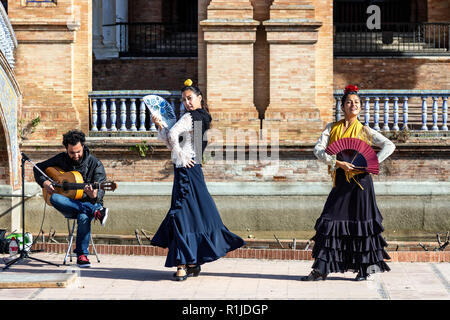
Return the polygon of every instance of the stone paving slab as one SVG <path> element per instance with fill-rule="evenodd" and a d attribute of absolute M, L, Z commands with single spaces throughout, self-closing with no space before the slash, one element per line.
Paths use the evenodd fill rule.
<path fill-rule="evenodd" d="M 31 273 L 26 274 L 26 273 L 21 274 L 17 273 L 8 274 L 4 273 L 5 274 L 1 274 L 0 281 L 0 289 L 11 288 L 55 288 L 68 287 L 71 283 L 75 281 L 76 274 L 62 273 L 54 274 L 56 273 L 51 273 L 47 274 L 43 273 L 39 274 Z"/>
<path fill-rule="evenodd" d="M 338 300 L 342 299 L 357 300 L 408 300 L 412 299 L 429 300 L 450 300 L 450 263 L 406 263 L 400 262 L 388 263 L 392 271 L 373 275 L 366 281 L 359 282 L 353 281 L 355 274 L 350 272 L 342 274 L 331 274 L 326 281 L 310 282 L 299 281 L 300 277 L 309 273 L 313 261 L 223 258 L 211 263 L 203 264 L 200 276 L 182 282 L 172 281 L 172 275 L 176 268 L 164 268 L 165 256 L 143 256 L 101 255 L 101 262 L 97 263 L 95 259 L 91 259 L 91 269 L 79 269 L 75 263 L 58 267 L 30 260 L 23 261 L 6 270 L 0 269 L 0 278 L 26 276 L 31 274 L 37 277 L 44 277 L 50 274 L 59 275 L 76 275 L 73 282 L 65 288 L 54 288 L 0 289 L 0 300 L 180 300 Z M 35 253 L 33 257 L 61 264 L 65 255 L 53 253 Z M 2 265 L 2 256 L 0 256 L 0 268 Z"/>

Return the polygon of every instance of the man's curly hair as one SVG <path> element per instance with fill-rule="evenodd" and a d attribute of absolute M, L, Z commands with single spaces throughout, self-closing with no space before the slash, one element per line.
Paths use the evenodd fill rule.
<path fill-rule="evenodd" d="M 82 131 L 75 129 L 76 130 L 71 130 L 64 134 L 63 137 L 63 145 L 67 148 L 69 144 L 72 145 L 76 145 L 79 141 L 84 147 L 85 139 L 85 135 Z"/>

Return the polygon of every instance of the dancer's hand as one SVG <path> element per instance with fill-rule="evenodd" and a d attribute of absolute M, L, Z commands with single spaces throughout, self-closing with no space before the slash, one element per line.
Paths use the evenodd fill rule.
<path fill-rule="evenodd" d="M 336 166 L 341 168 L 342 169 L 346 172 L 350 172 L 355 170 L 355 168 L 353 164 L 343 161 L 336 160 Z"/>
<path fill-rule="evenodd" d="M 151 118 L 152 118 L 152 122 L 159 128 L 162 128 L 163 127 L 161 123 L 161 119 L 160 119 L 154 115 L 152 115 Z"/>
<path fill-rule="evenodd" d="M 195 161 L 191 159 L 190 159 L 185 166 L 186 168 L 190 168 L 194 167 L 195 163 Z"/>

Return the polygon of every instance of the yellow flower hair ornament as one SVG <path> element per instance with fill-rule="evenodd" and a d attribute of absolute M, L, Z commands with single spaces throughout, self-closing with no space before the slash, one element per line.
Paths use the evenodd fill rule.
<path fill-rule="evenodd" d="M 193 83 L 191 79 L 187 79 L 184 83 L 185 87 L 186 85 L 187 87 L 192 86 Z"/>

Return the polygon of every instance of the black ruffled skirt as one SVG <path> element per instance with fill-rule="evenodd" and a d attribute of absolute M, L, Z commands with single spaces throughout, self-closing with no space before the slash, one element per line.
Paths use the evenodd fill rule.
<path fill-rule="evenodd" d="M 391 270 L 383 259 L 391 259 L 384 248 L 388 245 L 381 234 L 384 230 L 382 226 L 382 216 L 377 206 L 371 174 L 366 173 L 357 175 L 354 177 L 364 189 L 363 191 L 351 178 L 350 183 L 346 180 L 344 171 L 339 168 L 336 172 L 335 186 L 330 193 L 324 206 L 323 212 L 316 222 L 315 227 L 316 233 L 312 239 L 315 243 L 311 254 L 315 260 L 312 268 L 323 274 L 351 271 L 360 272 L 364 275 L 376 272 L 382 272 Z"/>
<path fill-rule="evenodd" d="M 174 168 L 174 182 L 172 194 L 171 208 L 152 239 L 150 244 L 169 249 L 165 264 L 166 268 L 186 264 L 202 264 L 216 260 L 226 255 L 230 251 L 237 249 L 245 244 L 244 240 L 230 231 L 223 223 L 215 204 L 206 187 L 201 165 L 197 164 L 192 168 Z"/>

